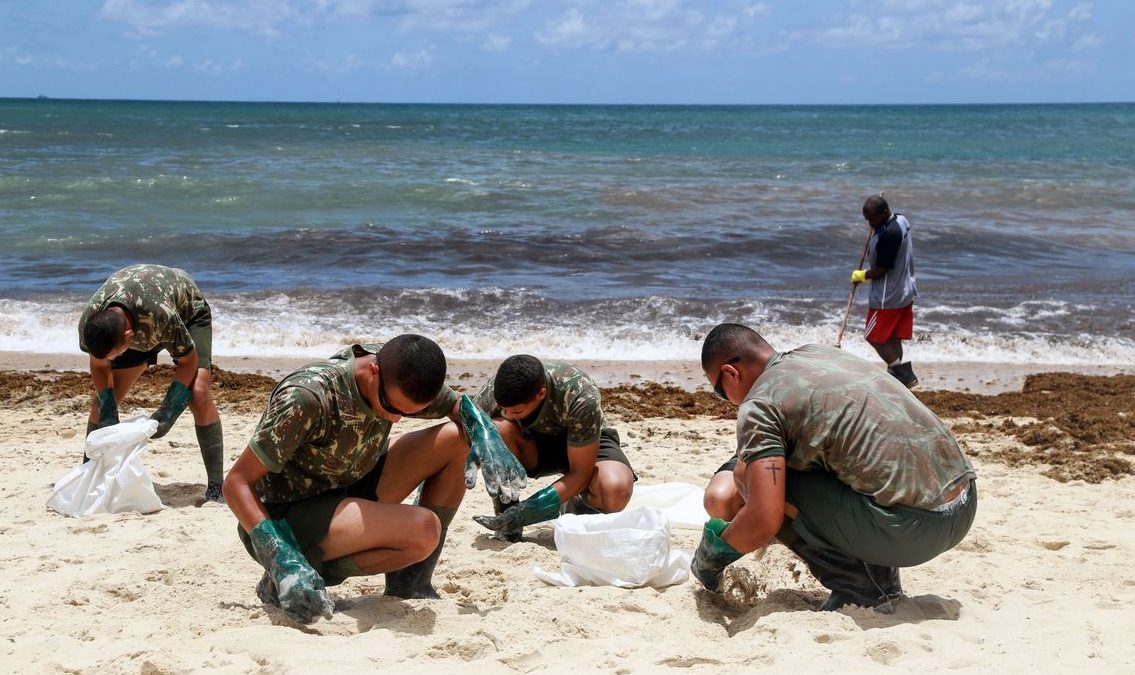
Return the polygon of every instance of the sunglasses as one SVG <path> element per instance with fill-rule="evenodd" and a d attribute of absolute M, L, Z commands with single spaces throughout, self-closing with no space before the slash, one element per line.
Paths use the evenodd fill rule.
<path fill-rule="evenodd" d="M 382 378 L 381 371 L 379 371 L 377 381 L 378 399 L 379 403 L 383 409 L 392 414 L 399 416 L 408 416 L 415 413 L 412 413 L 403 411 L 393 406 L 388 400 L 384 392 L 384 386 Z"/>
<path fill-rule="evenodd" d="M 729 365 L 737 363 L 741 360 L 741 356 L 736 356 L 719 365 L 719 371 L 713 386 L 714 394 L 719 398 L 726 401 L 729 400 L 724 391 L 723 386 L 723 378 L 724 372 L 720 369 L 725 365 Z"/>

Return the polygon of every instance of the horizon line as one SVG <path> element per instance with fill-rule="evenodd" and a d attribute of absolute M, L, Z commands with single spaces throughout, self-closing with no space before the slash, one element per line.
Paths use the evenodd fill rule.
<path fill-rule="evenodd" d="M 236 99 L 113 98 L 56 97 L 41 94 L 36 96 L 0 96 L 0 101 L 29 101 L 128 103 L 189 103 L 291 105 L 393 105 L 416 106 L 490 106 L 513 107 L 726 107 L 919 107 L 942 106 L 1049 106 L 1072 105 L 1131 105 L 1135 100 L 1091 101 L 1047 101 L 955 102 L 859 103 L 822 102 L 802 103 L 769 102 L 755 103 L 732 102 L 728 103 L 685 102 L 647 103 L 623 102 L 485 102 L 463 101 L 392 101 L 336 100 Z"/>

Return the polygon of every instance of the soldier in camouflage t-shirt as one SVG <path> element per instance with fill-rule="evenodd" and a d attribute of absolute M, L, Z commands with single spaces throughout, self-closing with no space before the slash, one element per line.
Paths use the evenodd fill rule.
<path fill-rule="evenodd" d="M 479 437 L 465 414 L 476 407 L 466 396 L 460 400 L 445 383 L 446 361 L 440 348 L 426 337 L 406 334 L 382 344 L 356 344 L 284 377 L 271 394 L 267 408 L 224 483 L 225 500 L 239 521 L 238 533 L 251 555 L 266 567 L 257 592 L 263 602 L 279 605 L 294 618 L 307 622 L 319 615 L 329 616 L 333 605 L 324 588 L 351 576 L 386 573 L 386 594 L 406 598 L 438 598 L 431 581 L 449 526 L 469 483 L 467 455 L 485 459 L 487 450 L 476 444 L 472 453 L 465 439 Z M 391 426 L 404 416 L 428 419 L 450 418 L 460 421 L 404 434 L 390 443 Z M 512 475 L 500 477 L 485 473 L 486 483 L 523 487 L 523 471 L 496 435 L 497 451 L 515 465 Z M 421 484 L 414 506 L 401 502 Z"/>
<path fill-rule="evenodd" d="M 830 347 L 808 345 L 779 354 L 753 330 L 737 324 L 722 324 L 708 334 L 703 345 L 702 366 L 717 395 L 738 404 L 736 468 L 716 474 L 706 492 L 706 508 L 711 517 L 691 568 L 708 589 L 716 590 L 724 566 L 775 538 L 802 557 L 818 580 L 833 592 L 822 609 L 836 609 L 851 604 L 878 606 L 902 595 L 897 567 L 920 565 L 955 546 L 966 535 L 975 515 L 977 498 L 974 469 L 948 428 L 897 380 L 862 359 Z"/>
<path fill-rule="evenodd" d="M 206 501 L 221 501 L 221 482 L 223 478 L 223 437 L 220 419 L 210 390 L 212 329 L 210 309 L 197 286 L 184 270 L 152 264 L 138 264 L 114 272 L 92 297 L 79 320 L 79 347 L 89 355 L 91 376 L 96 394 L 90 409 L 87 432 L 118 423 L 118 406 L 146 366 L 154 364 L 160 351 L 167 350 L 175 363 L 174 379 L 159 409 L 151 416 L 160 423 L 154 438 L 163 437 L 187 406 L 191 410 L 207 476 L 205 496 Z"/>
<path fill-rule="evenodd" d="M 482 387 L 476 397 L 476 404 L 494 418 L 505 442 L 525 467 L 529 477 L 563 474 L 557 481 L 521 504 L 507 509 L 500 502 L 494 502 L 496 517 L 476 516 L 478 522 L 497 531 L 499 537 L 512 541 L 520 540 L 522 526 L 557 517 L 561 512 L 580 513 L 608 513 L 621 511 L 629 501 L 636 477 L 621 447 L 618 433 L 605 425 L 599 390 L 590 377 L 572 364 L 554 361 L 542 362 L 529 354 L 508 357 L 500 366 L 493 380 Z"/>

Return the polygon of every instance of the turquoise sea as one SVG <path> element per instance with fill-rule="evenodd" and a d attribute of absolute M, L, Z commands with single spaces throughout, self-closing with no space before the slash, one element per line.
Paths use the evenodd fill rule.
<path fill-rule="evenodd" d="M 920 299 L 911 356 L 917 360 L 1135 364 L 1135 105 L 875 106 L 531 106 L 225 103 L 0 99 L 0 350 L 76 352 L 75 324 L 84 301 L 114 269 L 137 262 L 161 262 L 190 270 L 215 309 L 217 355 L 272 354 L 324 355 L 346 340 L 412 331 L 434 336 L 451 356 L 495 358 L 519 351 L 567 358 L 696 359 L 700 335 L 720 320 L 737 320 L 759 327 L 781 347 L 808 341 L 834 342 L 866 229 L 859 212 L 864 197 L 881 190 L 914 227 Z M 852 314 L 851 332 L 861 327 L 864 297 Z M 847 348 L 871 353 L 852 333 Z"/>

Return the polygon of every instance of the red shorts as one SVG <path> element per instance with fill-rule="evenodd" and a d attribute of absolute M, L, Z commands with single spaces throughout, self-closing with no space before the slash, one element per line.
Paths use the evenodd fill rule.
<path fill-rule="evenodd" d="M 893 339 L 908 340 L 912 339 L 913 323 L 913 304 L 899 309 L 881 309 L 869 308 L 866 321 L 865 337 L 868 342 L 875 343 L 884 343 Z"/>

